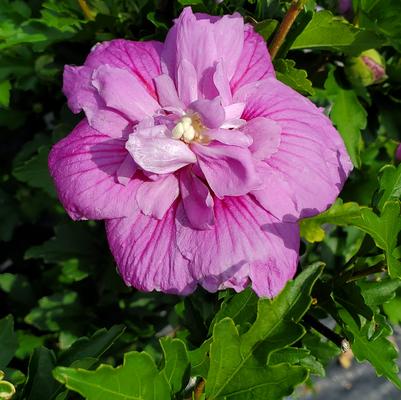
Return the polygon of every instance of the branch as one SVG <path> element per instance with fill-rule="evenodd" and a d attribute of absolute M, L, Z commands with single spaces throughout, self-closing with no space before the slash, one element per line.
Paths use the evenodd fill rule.
<path fill-rule="evenodd" d="M 290 7 L 284 17 L 270 45 L 269 50 L 270 55 L 272 60 L 275 58 L 287 35 L 292 26 L 300 12 L 301 12 L 305 2 L 305 0 L 293 0 Z"/>
<path fill-rule="evenodd" d="M 87 20 L 93 20 L 95 19 L 95 15 L 88 5 L 86 1 L 87 0 L 78 0 L 79 5 L 84 15 Z"/>
<path fill-rule="evenodd" d="M 343 353 L 350 349 L 350 345 L 347 339 L 339 335 L 330 329 L 315 318 L 309 315 L 304 315 L 303 319 L 306 323 L 317 331 L 324 336 L 342 350 Z"/>
<path fill-rule="evenodd" d="M 362 278 L 370 275 L 373 274 L 386 271 L 386 267 L 382 264 L 374 266 L 373 266 L 366 269 L 355 272 L 353 275 L 346 279 L 346 283 L 350 283 L 351 282 L 356 281 Z"/>

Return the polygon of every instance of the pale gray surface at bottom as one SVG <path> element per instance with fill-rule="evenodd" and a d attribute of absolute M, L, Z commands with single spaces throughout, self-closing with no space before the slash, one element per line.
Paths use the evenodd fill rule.
<path fill-rule="evenodd" d="M 358 363 L 354 359 L 352 365 L 348 370 L 341 367 L 336 363 L 331 364 L 326 371 L 326 377 L 314 380 L 314 385 L 315 393 L 299 395 L 300 393 L 289 399 L 310 400 L 401 400 L 401 390 L 397 389 L 393 384 L 383 377 L 377 377 L 374 369 L 368 362 Z M 394 327 L 394 336 L 400 348 L 401 345 L 401 327 Z M 399 356 L 398 364 L 401 368 L 401 361 Z"/>

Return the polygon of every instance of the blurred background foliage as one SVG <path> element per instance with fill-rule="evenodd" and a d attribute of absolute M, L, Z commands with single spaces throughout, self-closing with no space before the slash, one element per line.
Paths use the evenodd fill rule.
<path fill-rule="evenodd" d="M 290 394 L 298 383 L 311 382 L 310 375 L 324 375 L 326 364 L 340 353 L 340 340 L 347 338 L 358 361 L 368 360 L 379 373 L 401 388 L 395 361 L 398 352 L 390 340 L 392 325 L 401 323 L 401 278 L 400 214 L 401 172 L 394 155 L 401 138 L 401 3 L 397 0 L 357 0 L 344 12 L 336 0 L 308 0 L 275 59 L 278 78 L 325 108 L 342 135 L 355 167 L 337 203 L 326 214 L 301 222 L 302 237 L 300 275 L 275 301 L 258 300 L 250 289 L 238 295 L 229 290 L 213 294 L 200 290 L 188 298 L 138 292 L 124 286 L 118 275 L 106 241 L 102 223 L 70 221 L 58 201 L 46 166 L 49 147 L 70 132 L 82 116 L 71 115 L 61 91 L 64 64 L 81 64 L 95 43 L 120 37 L 132 40 L 163 40 L 169 27 L 184 6 L 191 5 L 195 11 L 219 15 L 239 11 L 269 43 L 291 2 L 272 0 L 228 0 L 219 3 L 211 0 L 84 0 L 0 0 L 0 350 L 0 399 L 56 400 L 81 398 L 76 391 L 89 399 L 122 399 L 138 390 L 138 398 L 175 398 L 242 399 L 278 399 Z M 376 80 L 367 72 L 354 67 L 360 53 L 373 48 L 378 49 L 386 75 Z M 125 365 L 120 371 L 104 367 L 91 374 L 101 363 L 116 366 L 122 364 L 125 353 Z M 140 390 L 130 381 L 134 375 L 147 384 Z M 331 322 L 332 330 L 324 331 L 319 320 Z M 234 358 L 240 340 L 242 362 Z M 113 378 L 120 382 L 120 389 L 113 388 Z M 265 324 L 277 318 L 275 327 Z M 89 389 L 91 381 L 98 389 Z"/>

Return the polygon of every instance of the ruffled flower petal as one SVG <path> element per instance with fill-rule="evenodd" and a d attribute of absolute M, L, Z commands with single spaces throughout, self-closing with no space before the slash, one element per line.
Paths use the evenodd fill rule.
<path fill-rule="evenodd" d="M 252 137 L 241 131 L 232 129 L 228 130 L 229 129 L 215 129 L 207 131 L 207 136 L 209 139 L 217 141 L 224 144 L 237 146 L 246 148 L 251 146 L 252 142 L 253 142 Z"/>
<path fill-rule="evenodd" d="M 186 106 L 198 98 L 198 80 L 197 73 L 193 64 L 185 59 L 183 59 L 178 66 L 177 71 L 177 88 L 179 97 Z"/>
<path fill-rule="evenodd" d="M 196 282 L 193 278 L 189 268 L 189 261 L 183 257 L 177 246 L 175 219 L 176 207 L 171 207 L 160 220 L 147 216 L 138 211 L 128 218 L 106 220 L 106 230 L 110 248 L 117 263 L 120 273 L 126 284 L 143 291 L 149 291 L 156 290 L 168 293 L 186 295 L 192 292 L 196 286 Z"/>
<path fill-rule="evenodd" d="M 126 147 L 136 163 L 144 170 L 150 172 L 158 174 L 164 174 L 171 173 L 189 164 L 196 162 L 196 156 L 185 143 L 167 136 L 167 128 L 163 125 L 141 129 L 130 135 L 126 143 Z"/>
<path fill-rule="evenodd" d="M 197 176 L 193 174 L 191 168 L 184 168 L 180 174 L 180 192 L 183 206 L 188 220 L 191 226 L 195 229 L 209 229 L 214 225 L 213 199 L 207 187 Z"/>
<path fill-rule="evenodd" d="M 92 128 L 114 137 L 122 137 L 123 134 L 130 125 L 128 119 L 115 111 L 107 107 L 105 103 L 91 83 L 92 75 L 92 69 L 85 66 L 78 67 L 66 66 L 64 70 L 63 79 L 63 91 L 67 98 L 69 107 L 74 113 L 78 113 L 84 111 L 88 121 Z"/>
<path fill-rule="evenodd" d="M 245 194 L 256 188 L 260 185 L 260 181 L 255 166 L 251 153 L 248 149 L 235 146 L 231 146 L 213 142 L 206 146 L 195 144 L 191 146 L 194 150 L 197 156 L 198 164 L 204 175 L 210 187 L 219 198 L 226 196 L 240 196 Z"/>
<path fill-rule="evenodd" d="M 258 117 L 251 120 L 241 128 L 243 132 L 252 138 L 252 143 L 249 148 L 253 154 L 254 157 L 259 160 L 266 160 L 277 151 L 280 143 L 281 133 L 282 130 L 279 124 L 267 118 L 262 117 Z"/>
<path fill-rule="evenodd" d="M 277 151 L 265 162 L 268 167 L 264 168 L 265 186 L 263 200 L 263 205 L 267 210 L 280 219 L 292 220 L 312 216 L 324 211 L 334 202 L 352 168 L 352 164 L 346 151 L 343 141 L 329 119 L 313 103 L 290 88 L 273 78 L 262 81 L 254 91 L 245 90 L 243 95 L 239 100 L 246 101 L 246 107 L 243 114 L 243 118 L 249 121 L 258 117 L 266 117 L 278 124 L 282 128 L 280 143 Z M 288 209 L 283 208 L 283 204 L 289 205 Z M 278 198 L 278 191 L 283 197 Z"/>
<path fill-rule="evenodd" d="M 232 287 L 241 291 L 249 278 L 252 282 L 252 287 L 259 296 L 272 297 L 278 294 L 288 280 L 294 276 L 298 260 L 299 232 L 297 224 L 281 222 L 267 212 L 248 196 L 230 197 L 223 200 L 216 199 L 214 204 L 215 222 L 214 228 L 209 230 L 194 230 L 185 220 L 185 213 L 182 207 L 178 210 L 177 221 L 177 236 L 178 246 L 181 252 L 190 263 L 189 267 L 194 277 L 209 291 L 214 291 L 226 287 Z"/>
<path fill-rule="evenodd" d="M 189 109 L 199 114 L 204 125 L 208 128 L 213 129 L 218 128 L 222 125 L 225 120 L 225 111 L 221 103 L 221 99 L 217 97 L 212 100 L 203 99 L 192 102 L 189 106 Z"/>
<path fill-rule="evenodd" d="M 146 181 L 141 184 L 136 194 L 136 200 L 141 211 L 146 215 L 152 216 L 158 219 L 162 219 L 167 211 L 179 195 L 178 179 L 172 174 L 163 176 L 156 181 Z"/>
<path fill-rule="evenodd" d="M 175 23 L 174 27 L 168 33 L 162 55 L 163 71 L 176 80 L 178 75 L 176 73 L 183 59 L 192 64 L 196 72 L 198 87 L 203 96 L 207 98 L 213 98 L 216 94 L 216 89 L 213 83 L 213 76 L 216 63 L 221 60 L 229 80 L 233 75 L 242 51 L 244 31 L 243 19 L 239 14 L 227 15 L 221 18 L 211 18 L 197 14 L 193 14 L 191 8 L 185 8 Z"/>
<path fill-rule="evenodd" d="M 84 65 L 94 70 L 104 65 L 108 65 L 112 67 L 126 70 L 136 77 L 146 90 L 157 100 L 157 95 L 153 79 L 161 74 L 160 55 L 163 47 L 162 43 L 155 41 L 138 42 L 120 39 L 117 39 L 97 44 L 92 49 L 86 60 Z"/>
<path fill-rule="evenodd" d="M 71 134 L 56 144 L 52 149 L 49 156 L 49 169 L 55 183 L 60 200 L 72 219 L 98 219 L 117 218 L 131 214 L 136 207 L 135 195 L 140 182 L 136 179 L 132 179 L 124 185 L 117 182 L 117 172 L 126 158 L 127 152 L 124 147 L 124 141 L 100 134 L 88 125 L 85 119 L 73 130 Z"/>
<path fill-rule="evenodd" d="M 118 182 L 124 185 L 127 185 L 137 170 L 137 165 L 134 161 L 132 157 L 128 152 L 124 160 L 118 169 L 116 173 Z"/>
<path fill-rule="evenodd" d="M 263 37 L 254 31 L 253 27 L 249 25 L 245 25 L 244 40 L 244 44 L 235 72 L 230 81 L 230 85 L 233 93 L 246 84 L 259 81 L 269 77 L 274 77 L 275 73 L 267 47 Z"/>
<path fill-rule="evenodd" d="M 213 82 L 219 95 L 222 100 L 222 105 L 227 106 L 232 103 L 232 95 L 229 80 L 226 71 L 224 70 L 224 66 L 221 61 L 216 64 L 215 71 L 213 77 Z"/>
<path fill-rule="evenodd" d="M 114 68 L 107 65 L 103 65 L 96 69 L 92 75 L 92 84 L 97 90 L 107 107 L 111 108 L 122 113 L 132 121 L 140 121 L 146 118 L 152 117 L 160 107 L 156 100 L 152 97 L 135 76 L 129 72 L 123 69 Z"/>
<path fill-rule="evenodd" d="M 127 71 L 139 84 L 141 88 L 156 101 L 157 97 L 153 78 L 161 74 L 160 55 L 163 44 L 155 41 L 143 42 L 135 42 L 119 39 L 95 45 L 86 60 L 84 66 L 78 67 L 66 66 L 64 72 L 63 91 L 67 98 L 69 106 L 74 113 L 84 111 L 90 125 L 100 132 L 117 137 L 123 137 L 131 127 L 129 119 L 118 111 L 107 106 L 105 102 L 91 82 L 95 69 L 102 67 L 114 68 Z"/>
<path fill-rule="evenodd" d="M 156 86 L 159 104 L 164 107 L 175 107 L 183 109 L 185 107 L 183 103 L 179 98 L 174 82 L 169 75 L 163 74 L 153 79 Z"/>

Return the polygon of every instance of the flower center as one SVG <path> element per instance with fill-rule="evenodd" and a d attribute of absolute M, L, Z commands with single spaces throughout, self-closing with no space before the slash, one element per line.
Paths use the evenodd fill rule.
<path fill-rule="evenodd" d="M 206 137 L 202 134 L 206 129 L 202 123 L 200 116 L 197 114 L 193 114 L 191 115 L 186 115 L 182 117 L 172 130 L 172 136 L 173 138 L 182 140 L 187 143 L 194 141 L 202 142 Z"/>

